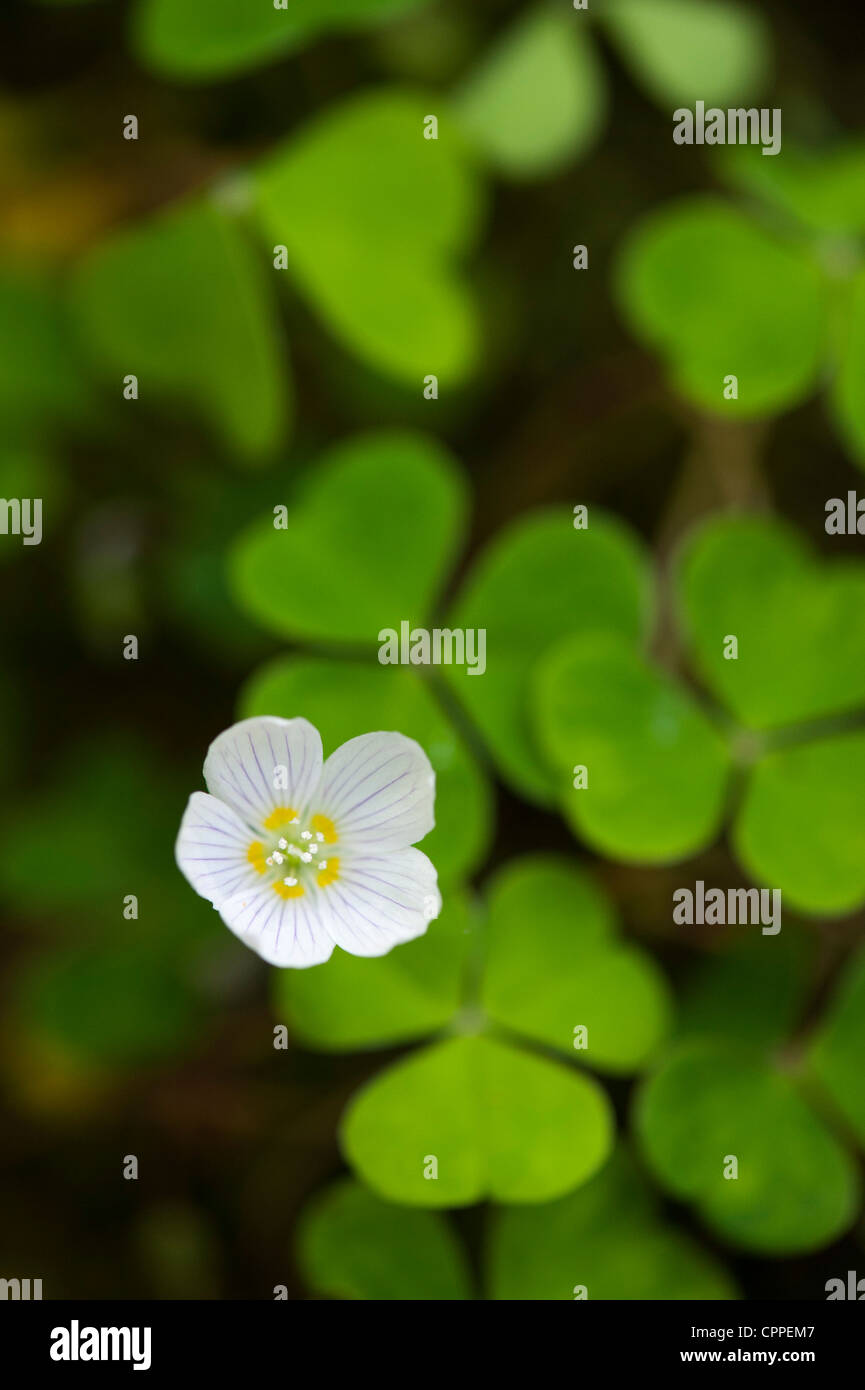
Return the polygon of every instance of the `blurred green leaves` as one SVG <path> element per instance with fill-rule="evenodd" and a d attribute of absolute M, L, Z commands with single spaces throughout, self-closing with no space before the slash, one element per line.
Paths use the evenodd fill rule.
<path fill-rule="evenodd" d="M 790 1043 L 803 1016 L 815 969 L 816 946 L 811 936 L 787 927 L 767 951 L 765 941 L 751 939 L 703 960 L 685 984 L 675 1043 L 637 1093 L 633 1118 L 641 1143 L 655 1176 L 672 1195 L 695 1205 L 705 1221 L 726 1240 L 750 1251 L 776 1256 L 807 1252 L 833 1241 L 852 1223 L 860 1199 L 860 1181 L 852 1156 L 827 1121 L 834 1104 L 862 1147 L 865 1137 L 859 1100 L 862 1046 L 859 1012 L 863 981 L 861 956 L 846 969 L 835 1001 L 809 1041 Z M 738 1176 L 730 1176 L 732 1158 L 738 1162 Z"/>
<path fill-rule="evenodd" d="M 109 738 L 79 744 L 51 770 L 50 780 L 4 812 L 0 850 L 0 885 L 13 922 L 26 924 L 28 938 L 51 942 L 51 951 L 21 960 L 13 1021 L 26 1037 L 57 1044 L 69 1059 L 111 1071 L 174 1054 L 200 1034 L 203 999 L 195 980 L 197 959 L 212 929 L 212 908 L 190 898 L 177 874 L 171 850 L 183 797 L 171 773 L 130 743 Z"/>
<path fill-rule="evenodd" d="M 462 538 L 467 501 L 463 479 L 445 449 L 424 436 L 383 433 L 355 438 L 338 446 L 321 460 L 289 514 L 287 530 L 275 527 L 273 517 L 264 518 L 237 542 L 232 560 L 232 580 L 238 599 L 249 612 L 277 634 L 299 639 L 374 644 L 382 627 L 399 627 L 400 620 L 422 621 L 439 592 Z"/>
<path fill-rule="evenodd" d="M 140 57 L 159 73 L 186 81 L 207 81 L 233 75 L 289 53 L 328 30 L 359 29 L 387 21 L 422 5 L 425 0 L 285 0 L 278 9 L 271 0 L 251 4 L 249 0 L 141 0 L 133 26 L 133 43 Z"/>
<path fill-rule="evenodd" d="M 650 213 L 628 237 L 617 269 L 618 295 L 633 330 L 667 361 L 675 386 L 703 408 L 754 417 L 795 405 L 815 388 L 826 333 L 825 306 L 818 267 L 806 249 L 786 246 L 742 214 L 717 199 L 698 197 Z M 725 379 L 731 373 L 739 378 L 739 400 L 723 398 Z"/>
<path fill-rule="evenodd" d="M 570 13 L 543 6 L 529 8 L 493 45 L 453 94 L 450 107 L 463 134 L 487 163 L 508 177 L 539 177 L 579 157 L 590 146 L 598 132 L 606 107 L 605 85 L 594 49 Z"/>
<path fill-rule="evenodd" d="M 298 1234 L 299 1258 L 310 1286 L 332 1298 L 371 1300 L 463 1300 L 471 1297 L 468 1263 L 448 1224 L 435 1213 L 388 1204 L 356 1182 L 344 1180 L 327 1190 L 306 1208 Z"/>
<path fill-rule="evenodd" d="M 736 1298 L 735 1288 L 723 1267 L 695 1242 L 666 1223 L 628 1155 L 620 1149 L 588 1184 L 558 1201 L 532 1207 L 503 1209 L 495 1214 L 489 1246 L 489 1297 L 498 1300 L 572 1300 L 581 1285 L 588 1300 L 711 1300 Z"/>
<path fill-rule="evenodd" d="M 721 1265 L 691 1239 L 665 1224 L 631 1157 L 619 1149 L 596 1176 L 578 1190 L 554 1202 L 493 1209 L 484 1250 L 483 1287 L 487 1298 L 495 1300 L 573 1300 L 581 1285 L 588 1300 L 732 1299 L 737 1291 Z M 340 1181 L 311 1203 L 303 1217 L 298 1238 L 299 1262 L 311 1289 L 333 1297 L 375 1300 L 423 1299 L 462 1300 L 475 1296 L 461 1243 L 445 1215 L 390 1205 L 357 1183 Z"/>
<path fill-rule="evenodd" d="M 833 1241 L 853 1222 L 859 1198 L 859 1181 L 854 1163 L 814 1110 L 800 1097 L 793 1082 L 758 1056 L 731 1044 L 707 1041 L 682 1047 L 646 1083 L 637 1107 L 636 1122 L 646 1155 L 656 1176 L 676 1197 L 695 1203 L 708 1224 L 725 1238 L 748 1249 L 779 1255 L 805 1252 Z M 725 1178 L 724 1170 L 732 1156 L 738 1163 L 738 1178 Z"/>
<path fill-rule="evenodd" d="M 270 155 L 257 170 L 257 200 L 262 227 L 270 242 L 286 247 L 294 279 L 342 342 L 381 372 L 420 389 L 425 375 L 432 373 L 451 386 L 474 366 L 478 345 L 478 330 L 473 302 L 460 270 L 461 257 L 472 247 L 480 219 L 479 187 L 442 130 L 438 139 L 424 139 L 424 124 L 431 107 L 415 95 L 400 91 L 381 91 L 354 97 L 330 109 Z"/>
<path fill-rule="evenodd" d="M 633 332 L 664 359 L 674 388 L 701 407 L 715 413 L 756 419 L 794 406 L 825 385 L 828 408 L 841 437 L 860 467 L 865 468 L 865 279 L 861 237 L 865 224 L 865 146 L 851 141 L 818 153 L 786 146 L 779 155 L 766 160 L 758 147 L 730 147 L 714 154 L 721 175 L 749 197 L 750 206 L 740 209 L 715 197 L 690 197 L 651 212 L 628 236 L 621 250 L 616 275 L 618 297 Z M 738 399 L 725 393 L 725 378 L 738 377 Z"/>
<path fill-rule="evenodd" d="M 770 62 L 770 42 L 767 26 L 761 15 L 745 4 L 722 0 L 607 0 L 600 12 L 608 33 L 637 80 L 660 106 L 693 105 L 700 98 L 709 106 L 736 102 L 755 96 L 764 86 Z"/>
<path fill-rule="evenodd" d="M 119 400 L 127 374 L 137 375 L 142 406 L 152 394 L 186 402 L 240 455 L 254 460 L 271 455 L 284 436 L 291 400 L 290 378 L 275 319 L 273 303 L 254 255 L 234 222 L 214 204 L 201 200 L 178 206 L 98 247 L 77 269 L 71 292 L 73 310 L 85 347 L 103 378 L 112 384 Z"/>

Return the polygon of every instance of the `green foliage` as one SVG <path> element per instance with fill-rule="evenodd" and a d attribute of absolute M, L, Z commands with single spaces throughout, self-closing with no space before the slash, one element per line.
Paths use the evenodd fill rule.
<path fill-rule="evenodd" d="M 71 292 L 73 310 L 86 348 L 103 378 L 112 383 L 119 400 L 126 374 L 138 375 L 142 406 L 150 393 L 186 399 L 236 453 L 254 460 L 272 453 L 284 435 L 290 390 L 272 304 L 253 254 L 235 224 L 213 204 L 202 200 L 175 206 L 143 226 L 121 233 L 100 247 L 76 269 Z"/>
<path fill-rule="evenodd" d="M 279 634 L 299 639 L 373 644 L 381 628 L 398 628 L 402 619 L 422 623 L 439 591 L 461 539 L 466 505 L 464 482 L 444 448 L 423 436 L 387 433 L 358 437 L 336 447 L 306 479 L 306 485 L 289 516 L 288 529 L 277 529 L 272 515 L 254 524 L 235 546 L 230 572 L 237 599 L 261 622 Z"/>
<path fill-rule="evenodd" d="M 633 74 L 660 105 L 692 105 L 700 98 L 708 105 L 733 103 L 754 97 L 763 87 L 771 58 L 768 29 L 761 16 L 748 6 L 721 0 L 607 0 L 600 13 L 610 35 Z"/>
<path fill-rule="evenodd" d="M 631 1072 L 652 1057 L 669 1024 L 670 1007 L 665 980 L 650 958 L 637 948 L 618 941 L 611 906 L 592 880 L 566 860 L 549 856 L 523 857 L 498 872 L 488 886 L 489 916 L 486 933 L 486 961 L 480 1000 L 490 1019 L 528 1038 L 574 1056 L 576 1025 L 586 1026 L 588 1047 L 576 1053 L 580 1060 L 601 1071 Z"/>
<path fill-rule="evenodd" d="M 14 1017 L 25 1036 L 52 1040 L 71 1058 L 110 1070 L 177 1053 L 201 1030 L 200 1000 L 191 978 L 203 941 L 211 940 L 213 911 L 204 901 L 190 902 L 170 854 L 183 796 L 171 773 L 130 745 L 108 738 L 77 746 L 56 768 L 52 780 L 6 810 L 0 840 L 0 886 L 13 914 L 27 924 L 28 936 L 54 941 L 56 951 L 23 963 Z M 138 899 L 138 916 L 126 916 L 126 899 L 131 893 Z"/>
<path fill-rule="evenodd" d="M 808 1062 L 810 1071 L 834 1103 L 855 1136 L 861 1149 L 865 1149 L 865 1092 L 862 1085 L 862 1060 L 865 1053 L 865 952 L 860 950 L 848 966 L 826 1016 L 821 1023 L 809 1049 Z"/>
<path fill-rule="evenodd" d="M 570 15 L 544 6 L 528 10 L 491 48 L 454 93 L 451 108 L 465 136 L 492 166 L 507 176 L 522 178 L 541 176 L 581 156 L 595 140 L 604 114 L 606 98 L 602 73 L 592 45 Z"/>
<path fill-rule="evenodd" d="M 582 838 L 609 855 L 645 862 L 666 862 L 700 850 L 715 836 L 722 814 L 728 763 L 723 741 L 692 699 L 666 676 L 652 668 L 623 642 L 597 634 L 591 641 L 570 638 L 555 647 L 538 668 L 536 694 L 538 733 L 552 765 L 558 769 L 565 815 Z M 579 763 L 588 769 L 588 786 L 578 790 L 571 786 L 571 768 Z"/>
<path fill-rule="evenodd" d="M 714 411 L 757 417 L 795 404 L 814 390 L 824 343 L 826 307 L 818 267 L 805 251 L 784 245 L 722 201 L 699 196 L 650 214 L 633 232 L 622 252 L 617 274 L 618 296 L 634 331 L 667 360 L 676 386 L 701 406 Z M 739 378 L 739 400 L 724 400 L 724 378 L 731 373 Z"/>
<path fill-rule="evenodd" d="M 687 635 L 702 679 L 747 728 L 766 730 L 853 710 L 865 706 L 865 665 L 860 658 L 865 637 L 865 565 L 847 562 L 819 567 L 800 536 L 782 523 L 755 516 L 717 518 L 702 528 L 686 547 L 679 568 L 678 587 Z M 723 659 L 724 639 L 728 633 L 738 637 L 738 660 Z"/>
<path fill-rule="evenodd" d="M 133 1067 L 173 1055 L 190 1044 L 201 1029 L 191 991 L 170 964 L 156 958 L 145 944 L 125 948 L 73 949 L 42 958 L 26 966 L 19 977 L 17 1011 L 26 1031 L 34 1030 L 42 1038 L 61 1045 L 65 1053 L 78 1062 L 113 1068 Z"/>
<path fill-rule="evenodd" d="M 489 1196 L 504 1202 L 535 1202 L 553 1199 L 588 1179 L 602 1165 L 612 1143 L 613 1123 L 610 1103 L 597 1083 L 571 1070 L 488 1037 L 460 1037 L 437 1043 L 396 1063 L 355 1094 L 341 1125 L 341 1144 L 348 1161 L 373 1189 L 391 1200 L 419 1206 L 465 1206 Z M 438 1165 L 437 1179 L 425 1178 L 423 1169 L 433 1155 Z"/>
<path fill-rule="evenodd" d="M 639 949 L 616 941 L 615 921 L 607 901 L 585 874 L 567 861 L 543 856 L 514 861 L 490 885 L 488 919 L 481 925 L 458 894 L 446 894 L 443 913 L 423 937 L 382 958 L 362 961 L 337 951 L 325 968 L 280 973 L 275 983 L 277 1012 L 307 1044 L 329 1050 L 390 1045 L 444 1030 L 448 1037 L 396 1063 L 371 1081 L 349 1108 L 343 1124 L 343 1149 L 352 1165 L 382 1197 L 419 1205 L 466 1205 L 487 1192 L 509 1201 L 545 1201 L 584 1181 L 606 1157 L 611 1123 L 604 1094 L 594 1081 L 516 1046 L 519 1035 L 604 1071 L 630 1073 L 652 1057 L 669 1024 L 668 990 L 659 971 Z M 439 1160 L 439 1179 L 425 1179 L 419 1157 L 430 1153 Z M 588 1049 L 575 1051 L 573 1033 L 579 1024 L 588 1028 Z M 514 1046 L 495 1036 L 496 1024 L 510 1031 Z"/>
<path fill-rule="evenodd" d="M 786 922 L 782 933 L 773 938 L 769 951 L 762 935 L 751 935 L 735 945 L 709 953 L 692 971 L 677 1002 L 676 1041 L 722 1040 L 766 1052 L 786 1042 L 799 1018 L 815 963 L 815 944 L 812 935 Z"/>
<path fill-rule="evenodd" d="M 385 90 L 356 96 L 331 109 L 270 154 L 257 170 L 256 183 L 260 224 L 269 244 L 285 246 L 294 279 L 342 343 L 379 371 L 419 390 L 429 372 L 450 386 L 466 375 L 476 362 L 478 332 L 474 307 L 460 270 L 460 260 L 474 241 L 480 215 L 479 187 L 442 129 L 437 140 L 423 139 L 428 104 L 413 93 Z"/>
<path fill-rule="evenodd" d="M 290 0 L 278 10 L 270 0 L 250 4 L 250 0 L 141 0 L 133 28 L 134 45 L 141 58 L 158 72 L 187 81 L 206 81 L 233 75 L 288 54 L 329 30 L 360 29 L 386 21 L 417 8 L 425 0 Z"/>
<path fill-rule="evenodd" d="M 677 606 L 694 672 L 734 717 L 719 708 L 711 721 L 686 691 L 653 667 L 621 636 L 570 637 L 546 649 L 536 661 L 532 684 L 537 737 L 555 777 L 564 814 L 580 838 L 607 854 L 642 863 L 678 860 L 712 842 L 725 815 L 731 763 L 735 758 L 748 774 L 733 825 L 733 844 L 747 870 L 759 882 L 779 885 L 789 905 L 808 913 L 846 913 L 865 901 L 860 784 L 865 745 L 852 728 L 865 703 L 861 650 L 865 568 L 849 562 L 821 570 L 795 532 L 773 519 L 732 514 L 711 519 L 687 539 L 675 571 Z M 586 766 L 588 785 L 572 787 L 573 768 Z M 738 637 L 738 660 L 723 657 L 730 635 Z"/>
<path fill-rule="evenodd" d="M 87 416 L 88 399 L 56 280 L 31 272 L 0 270 L 0 317 L 4 325 L 5 344 L 0 359 L 0 409 L 6 446 L 31 448 L 37 443 L 55 438 L 60 428 L 83 421 Z"/>
<path fill-rule="evenodd" d="M 830 1130 L 801 1097 L 789 1077 L 772 1068 L 761 1056 L 735 1045 L 708 1041 L 691 1043 L 674 1052 L 644 1086 L 636 1110 L 636 1125 L 646 1156 L 657 1178 L 678 1198 L 694 1203 L 707 1223 L 724 1238 L 747 1249 L 776 1255 L 806 1252 L 833 1241 L 854 1219 L 860 1194 L 856 1167 Z M 731 1155 L 738 1159 L 738 1178 L 724 1179 L 724 1167 Z"/>
<path fill-rule="evenodd" d="M 559 786 L 541 759 L 533 734 L 528 705 L 532 665 L 553 641 L 567 634 L 582 637 L 594 631 L 608 631 L 636 641 L 646 629 L 649 610 L 649 584 L 644 553 L 635 539 L 620 523 L 593 509 L 591 526 L 576 532 L 567 511 L 538 511 L 502 530 L 475 562 L 449 615 L 450 626 L 487 629 L 487 670 L 481 679 L 453 666 L 447 672 L 461 700 L 477 724 L 502 776 L 520 793 L 532 800 L 550 802 Z"/>
<path fill-rule="evenodd" d="M 865 899 L 865 825 L 862 814 L 862 790 L 865 777 L 865 734 L 849 734 L 770 753 L 755 766 L 735 829 L 735 849 L 750 872 L 759 881 L 783 885 L 788 901 L 804 912 L 840 914 L 855 910 Z"/>
<path fill-rule="evenodd" d="M 485 1286 L 490 1300 L 572 1300 L 576 1285 L 585 1285 L 589 1300 L 708 1300 L 736 1298 L 736 1289 L 723 1267 L 694 1241 L 666 1227 L 632 1159 L 620 1149 L 582 1189 L 554 1202 L 508 1207 L 493 1211 L 485 1252 Z M 316 1291 L 336 1298 L 380 1300 L 463 1300 L 474 1296 L 463 1250 L 446 1218 L 435 1212 L 391 1205 L 356 1182 L 341 1180 L 309 1204 L 302 1218 L 298 1239 L 299 1262 L 307 1283 Z"/>
<path fill-rule="evenodd" d="M 489 1297 L 501 1300 L 573 1300 L 575 1287 L 584 1286 L 588 1300 L 711 1300 L 736 1298 L 736 1290 L 723 1268 L 693 1241 L 666 1225 L 630 1158 L 620 1150 L 588 1184 L 558 1201 L 529 1208 L 512 1208 L 496 1213 L 489 1248 Z"/>
<path fill-rule="evenodd" d="M 860 237 L 865 224 L 865 147 L 857 140 L 818 153 L 784 145 L 783 158 L 762 159 L 759 147 L 730 147 L 714 155 L 720 172 L 737 188 L 764 205 L 742 211 L 716 198 L 689 198 L 651 212 L 625 240 L 617 270 L 617 295 L 634 332 L 663 358 L 678 391 L 715 414 L 761 417 L 799 404 L 824 381 L 828 387 L 828 409 L 842 439 L 860 466 L 865 467 L 865 278 Z M 739 377 L 739 399 L 724 399 L 724 380 L 729 373 Z"/>
<path fill-rule="evenodd" d="M 334 1298 L 370 1300 L 464 1300 L 471 1297 L 469 1270 L 463 1252 L 446 1222 L 435 1212 L 408 1209 L 387 1203 L 355 1182 L 346 1180 L 332 1186 L 306 1209 L 298 1234 L 299 1258 L 309 1284 L 317 1290 Z"/>
<path fill-rule="evenodd" d="M 386 1046 L 417 1040 L 444 1028 L 457 1013 L 466 987 L 467 958 L 472 944 L 472 918 L 465 900 L 456 894 L 447 894 L 440 918 L 420 937 L 380 958 L 354 957 L 337 948 L 325 969 L 274 972 L 273 988 L 276 1016 L 286 1021 L 299 1041 L 323 1051 L 343 1051 Z"/>

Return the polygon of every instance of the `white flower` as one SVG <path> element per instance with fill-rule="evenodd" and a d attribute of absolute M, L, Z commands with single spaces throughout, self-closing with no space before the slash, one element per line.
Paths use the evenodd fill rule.
<path fill-rule="evenodd" d="M 241 721 L 217 737 L 205 756 L 204 777 L 210 794 L 195 792 L 190 798 L 176 842 L 177 864 L 196 891 L 213 903 L 229 928 L 271 965 L 305 967 L 328 960 L 335 944 L 353 955 L 376 956 L 423 933 L 442 908 L 435 869 L 425 854 L 411 847 L 434 827 L 435 774 L 420 745 L 399 733 L 373 732 L 347 741 L 324 762 L 320 734 L 305 718 L 260 717 Z"/>

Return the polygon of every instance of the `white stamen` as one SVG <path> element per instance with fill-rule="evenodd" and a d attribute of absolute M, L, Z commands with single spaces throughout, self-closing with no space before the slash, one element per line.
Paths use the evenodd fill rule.
<path fill-rule="evenodd" d="M 307 841 L 312 838 L 312 832 L 305 830 L 301 832 L 301 839 Z"/>
<path fill-rule="evenodd" d="M 316 832 L 316 837 L 319 842 L 323 842 L 325 838 L 323 832 Z"/>
<path fill-rule="evenodd" d="M 309 853 L 303 853 L 301 856 L 303 862 L 308 863 L 312 861 L 312 855 Z"/>
<path fill-rule="evenodd" d="M 298 880 L 294 877 L 286 877 L 283 881 L 286 886 L 292 887 L 297 885 Z"/>
<path fill-rule="evenodd" d="M 281 850 L 286 850 L 288 847 L 288 841 L 284 838 L 280 838 L 278 842 L 278 848 Z"/>

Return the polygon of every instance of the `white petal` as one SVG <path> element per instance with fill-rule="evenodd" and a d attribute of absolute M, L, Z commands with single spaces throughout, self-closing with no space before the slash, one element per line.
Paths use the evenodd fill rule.
<path fill-rule="evenodd" d="M 441 907 L 436 870 L 428 858 L 421 851 L 409 848 L 381 857 L 360 856 L 340 857 L 339 880 L 316 892 L 323 904 L 319 914 L 335 942 L 347 952 L 361 956 L 380 956 L 398 944 L 422 935 Z"/>
<path fill-rule="evenodd" d="M 319 782 L 322 768 L 322 747 L 319 733 L 307 720 L 300 718 L 288 720 L 276 717 L 258 717 L 241 721 L 218 736 L 210 746 L 204 764 L 204 775 L 209 791 L 233 807 L 254 829 L 261 829 L 266 819 L 278 808 L 290 808 L 302 814 Z"/>
<path fill-rule="evenodd" d="M 340 848 L 363 849 L 375 854 L 406 848 L 423 838 L 434 826 L 435 775 L 426 754 L 414 740 L 396 732 L 377 732 L 353 738 L 336 750 L 325 763 L 320 786 L 312 809 L 330 819 L 335 827 Z"/>
<path fill-rule="evenodd" d="M 217 906 L 245 887 L 255 886 L 261 879 L 249 858 L 249 851 L 254 839 L 250 829 L 234 810 L 216 797 L 197 791 L 190 798 L 182 820 L 175 848 L 175 856 L 179 867 L 196 892 Z"/>
<path fill-rule="evenodd" d="M 319 910 L 319 893 L 314 891 L 295 898 L 285 899 L 276 892 L 271 884 L 259 881 L 247 892 L 240 892 L 220 906 L 220 914 L 224 922 L 244 943 L 270 964 L 282 967 L 305 968 L 328 960 L 333 950 L 333 940 L 321 921 Z"/>

